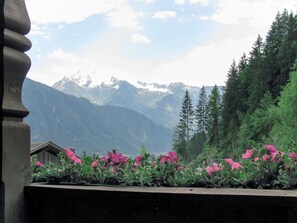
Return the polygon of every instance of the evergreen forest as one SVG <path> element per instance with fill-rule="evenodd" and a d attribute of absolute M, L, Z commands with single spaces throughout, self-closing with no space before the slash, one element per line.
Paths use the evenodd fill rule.
<path fill-rule="evenodd" d="M 209 163 L 219 158 L 226 157 L 234 158 L 242 154 L 245 150 L 265 144 L 273 144 L 284 150 L 296 148 L 297 138 L 297 15 L 286 10 L 277 14 L 265 38 L 258 36 L 250 50 L 249 54 L 243 54 L 239 61 L 233 60 L 227 74 L 227 79 L 224 87 L 215 86 L 208 97 L 202 85 L 197 102 L 192 102 L 188 91 L 185 92 L 179 117 L 179 122 L 174 130 L 173 143 L 173 149 L 181 155 L 186 163 L 191 161 L 198 162 L 205 161 Z"/>

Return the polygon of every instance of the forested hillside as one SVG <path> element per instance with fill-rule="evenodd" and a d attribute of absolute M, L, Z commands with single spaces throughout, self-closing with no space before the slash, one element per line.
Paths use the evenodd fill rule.
<path fill-rule="evenodd" d="M 218 94 L 217 89 L 213 89 L 212 93 L 208 99 L 202 92 L 198 100 L 196 109 L 185 95 L 179 122 L 176 129 L 174 141 L 174 148 L 188 160 L 194 159 L 200 153 L 200 159 L 214 157 L 233 157 L 245 150 L 258 144 L 269 143 L 284 148 L 295 146 L 297 142 L 297 74 L 296 70 L 297 46 L 297 15 L 286 10 L 281 13 L 278 13 L 269 30 L 265 39 L 258 35 L 248 55 L 244 54 L 238 62 L 233 61 L 228 72 L 226 84 L 223 90 L 223 95 Z M 188 129 L 191 133 L 189 137 Z"/>
<path fill-rule="evenodd" d="M 95 153 L 103 154 L 114 149 L 125 154 L 134 155 L 138 154 L 143 144 L 150 153 L 160 153 L 170 150 L 171 138 L 171 131 L 163 126 L 152 121 L 139 113 L 129 109 L 113 106 L 97 106 L 91 103 L 86 99 L 67 95 L 50 87 L 26 78 L 24 84 L 23 98 L 24 104 L 30 112 L 29 116 L 24 120 L 31 127 L 31 138 L 32 142 L 52 141 L 63 147 L 75 147 L 78 154 L 82 154 L 85 151 L 90 154 Z"/>

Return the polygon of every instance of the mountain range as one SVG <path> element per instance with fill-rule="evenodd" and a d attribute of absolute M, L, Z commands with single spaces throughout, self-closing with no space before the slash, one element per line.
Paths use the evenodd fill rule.
<path fill-rule="evenodd" d="M 23 120 L 31 126 L 31 138 L 32 142 L 46 141 L 50 140 L 58 144 L 63 147 L 75 147 L 80 155 L 84 150 L 88 153 L 96 153 L 103 154 L 114 149 L 125 154 L 135 155 L 139 153 L 140 146 L 144 145 L 149 152 L 154 153 L 168 152 L 171 149 L 172 131 L 160 124 L 155 122 L 136 111 L 122 107 L 109 105 L 107 104 L 119 105 L 135 100 L 130 107 L 133 108 L 138 104 L 142 105 L 146 103 L 140 101 L 145 97 L 135 97 L 136 88 L 124 81 L 118 82 L 118 90 L 115 86 L 117 81 L 114 81 L 114 88 L 105 89 L 104 92 L 98 99 L 102 100 L 106 97 L 110 103 L 105 103 L 106 105 L 95 104 L 84 98 L 80 98 L 63 93 L 53 88 L 26 78 L 23 88 L 23 102 L 30 112 L 29 116 Z M 67 82 L 65 89 L 72 84 L 73 88 L 77 87 L 77 92 L 96 92 L 102 88 L 90 88 L 77 85 L 73 82 Z M 114 96 L 110 98 L 109 94 Z"/>
<path fill-rule="evenodd" d="M 168 128 L 173 129 L 177 124 L 183 98 L 186 90 L 188 90 L 192 100 L 193 106 L 197 101 L 201 87 L 189 86 L 182 83 L 172 83 L 167 85 L 163 84 L 139 82 L 133 83 L 123 80 L 119 80 L 112 76 L 108 83 L 104 82 L 95 84 L 92 80 L 90 76 L 86 75 L 81 72 L 78 72 L 70 77 L 66 77 L 55 83 L 52 87 L 64 93 L 78 97 L 82 97 L 87 99 L 91 102 L 98 105 L 109 105 L 132 109 L 144 115 L 150 119 Z M 205 87 L 207 94 L 210 94 L 212 87 Z"/>

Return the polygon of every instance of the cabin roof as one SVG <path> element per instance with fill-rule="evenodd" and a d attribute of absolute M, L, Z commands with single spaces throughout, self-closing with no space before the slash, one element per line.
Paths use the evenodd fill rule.
<path fill-rule="evenodd" d="M 47 142 L 37 142 L 31 143 L 30 150 L 31 155 L 33 155 L 39 152 L 40 151 L 45 150 L 53 154 L 57 154 L 61 152 L 65 152 L 65 150 L 61 147 L 54 143 L 50 141 L 45 141 Z"/>

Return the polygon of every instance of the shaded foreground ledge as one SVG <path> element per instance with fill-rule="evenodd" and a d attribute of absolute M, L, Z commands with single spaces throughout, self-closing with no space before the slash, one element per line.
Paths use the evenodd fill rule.
<path fill-rule="evenodd" d="M 286 222 L 293 223 L 297 222 L 297 191 L 281 190 L 226 189 L 220 189 L 165 187 L 138 187 L 104 186 L 50 185 L 46 184 L 36 183 L 29 186 L 25 187 L 25 194 L 27 210 L 27 218 L 28 222 L 50 223 L 85 222 L 184 222 L 254 222 Z"/>

